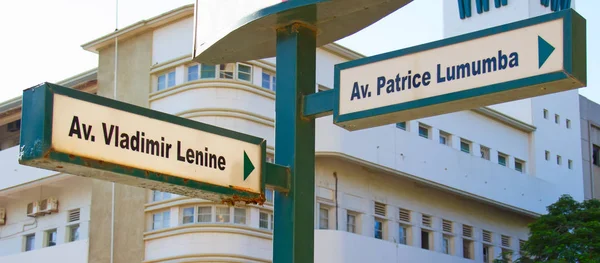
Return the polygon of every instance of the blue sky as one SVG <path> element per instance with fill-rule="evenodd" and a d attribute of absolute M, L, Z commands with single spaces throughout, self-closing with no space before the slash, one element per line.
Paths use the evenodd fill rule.
<path fill-rule="evenodd" d="M 0 71 L 4 75 L 0 102 L 20 95 L 22 90 L 45 81 L 56 82 L 93 68 L 97 66 L 97 55 L 81 49 L 82 44 L 111 32 L 115 30 L 115 1 L 95 0 L 22 0 L 18 1 L 3 1 L 0 10 L 0 24 L 5 37 L 0 43 L 0 57 L 2 61 Z M 441 17 L 432 19 L 432 14 L 441 16 L 442 1 L 457 1 L 455 0 L 414 0 L 416 1 L 367 28 L 337 42 L 365 55 L 372 55 L 403 48 L 439 39 L 442 35 Z M 600 0 L 575 0 L 577 11 L 587 19 L 588 87 L 580 89 L 580 93 L 600 104 L 600 51 L 596 47 L 600 47 L 600 16 L 597 12 L 600 8 Z M 119 28 L 184 5 L 193 3 L 193 0 L 119 0 Z M 389 34 L 395 31 L 400 27 L 403 33 Z"/>

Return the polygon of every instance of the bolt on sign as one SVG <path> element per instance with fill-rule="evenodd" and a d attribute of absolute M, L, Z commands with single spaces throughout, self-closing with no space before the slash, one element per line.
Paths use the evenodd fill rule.
<path fill-rule="evenodd" d="M 19 162 L 25 165 L 168 192 L 215 201 L 257 203 L 264 203 L 266 141 L 263 139 L 202 123 L 48 83 L 43 84 L 23 91 L 23 110 Z"/>
<path fill-rule="evenodd" d="M 334 123 L 348 130 L 356 130 L 443 114 L 579 88 L 586 85 L 586 32 L 585 19 L 573 10 L 558 12 L 430 43 L 335 65 L 334 93 Z"/>

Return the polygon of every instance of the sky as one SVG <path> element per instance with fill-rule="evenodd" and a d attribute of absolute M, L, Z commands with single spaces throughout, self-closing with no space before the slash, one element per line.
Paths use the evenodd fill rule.
<path fill-rule="evenodd" d="M 0 102 L 19 96 L 23 90 L 43 82 L 57 82 L 96 67 L 98 62 L 98 56 L 81 48 L 83 44 L 141 20 L 147 19 L 183 5 L 192 4 L 195 0 L 118 0 L 112 1 L 98 0 L 20 0 L 18 1 L 1 1 L 0 6 L 0 29 L 4 36 L 0 43 L 0 74 L 4 74 L 0 94 Z M 442 35 L 441 17 L 436 19 L 431 17 L 442 14 L 442 1 L 457 1 L 455 0 L 415 0 L 414 2 L 355 34 L 342 39 L 338 43 L 367 56 L 378 54 L 440 39 Z M 579 90 L 580 94 L 600 104 L 600 49 L 592 47 L 600 47 L 600 0 L 575 0 L 576 4 L 575 8 L 587 21 L 587 55 L 588 78 L 587 87 Z M 116 19 L 116 1 L 118 1 L 118 23 Z"/>

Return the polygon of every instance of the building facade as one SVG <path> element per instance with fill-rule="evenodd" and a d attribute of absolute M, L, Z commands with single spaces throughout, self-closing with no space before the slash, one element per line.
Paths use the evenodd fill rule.
<path fill-rule="evenodd" d="M 580 113 L 580 100 L 577 90 L 352 132 L 334 126 L 331 115 L 317 119 L 315 205 L 315 262 L 490 262 L 504 252 L 518 258 L 520 243 L 528 238 L 528 225 L 564 193 L 578 200 L 584 200 L 585 156 L 581 141 L 584 115 Z M 268 190 L 266 205 L 232 207 L 208 201 L 21 166 L 17 163 L 20 102 L 16 99 L 0 105 L 0 170 L 7 180 L 0 181 L 0 208 L 4 208 L 6 219 L 0 229 L 0 262 L 34 262 L 38 261 L 111 263 L 142 262 L 272 262 L 273 192 Z M 124 28 L 83 45 L 83 49 L 99 54 L 98 69 L 59 83 L 103 96 L 267 139 L 268 159 L 272 162 L 276 147 L 274 138 L 275 106 L 276 82 L 274 58 L 217 65 L 198 64 L 191 61 L 194 6 L 185 6 Z M 463 18 L 455 1 L 443 1 L 443 16 L 439 18 L 446 37 L 553 12 L 536 1 L 508 1 L 507 5 Z M 330 44 L 317 49 L 316 91 L 332 88 L 334 64 L 361 58 L 360 54 L 336 44 Z M 57 207 L 28 212 L 31 203 L 57 203 Z"/>
<path fill-rule="evenodd" d="M 583 157 L 582 166 L 584 182 L 584 189 L 585 199 L 600 199 L 600 105 L 591 101 L 585 97 L 580 96 L 581 128 L 582 139 L 581 143 L 582 155 Z"/>

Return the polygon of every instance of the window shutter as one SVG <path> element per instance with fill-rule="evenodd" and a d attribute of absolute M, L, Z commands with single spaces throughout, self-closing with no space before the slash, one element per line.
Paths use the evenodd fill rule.
<path fill-rule="evenodd" d="M 451 233 L 453 232 L 452 226 L 452 222 L 448 220 L 443 220 L 442 224 L 444 225 L 442 227 L 444 232 Z"/>
<path fill-rule="evenodd" d="M 68 222 L 75 222 L 80 220 L 80 209 L 78 208 L 79 209 L 74 209 L 69 211 L 68 214 Z"/>
<path fill-rule="evenodd" d="M 427 215 L 423 214 L 422 217 L 422 225 L 426 227 L 431 227 L 431 220 L 432 220 L 430 215 Z"/>
<path fill-rule="evenodd" d="M 463 225 L 463 236 L 466 237 L 472 238 L 472 227 L 467 225 Z"/>
<path fill-rule="evenodd" d="M 509 241 L 511 241 L 509 236 L 502 235 L 501 238 L 501 240 L 502 246 L 506 247 L 510 247 L 511 246 L 511 242 Z"/>
<path fill-rule="evenodd" d="M 399 209 L 399 220 L 405 222 L 409 223 L 411 222 L 410 211 L 405 209 L 401 209 L 403 208 Z"/>
<path fill-rule="evenodd" d="M 386 215 L 386 205 L 382 203 L 376 202 L 375 203 L 375 215 L 385 217 Z"/>
<path fill-rule="evenodd" d="M 484 230 L 483 229 L 482 237 L 483 235 L 483 240 L 484 242 L 491 243 L 492 241 L 492 235 L 490 231 Z"/>

